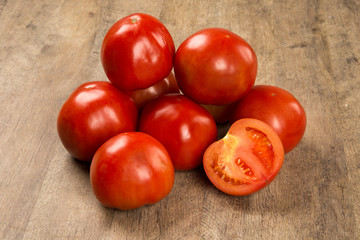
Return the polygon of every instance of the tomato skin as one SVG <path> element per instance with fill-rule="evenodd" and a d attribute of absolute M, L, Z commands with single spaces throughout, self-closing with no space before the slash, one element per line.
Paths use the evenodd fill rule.
<path fill-rule="evenodd" d="M 203 153 L 210 144 L 216 140 L 217 136 L 217 127 L 215 122 L 211 115 L 202 107 L 185 96 L 178 94 L 166 94 L 154 100 L 145 106 L 141 114 L 139 122 L 139 130 L 151 135 L 160 141 L 168 151 L 171 157 L 175 170 L 188 170 L 193 169 L 201 165 Z"/>
<path fill-rule="evenodd" d="M 117 135 L 106 142 L 97 150 L 92 161 L 90 169 L 90 178 L 93 191 L 96 197 L 104 206 L 124 210 L 132 209 L 140 207 L 146 204 L 152 204 L 158 202 L 170 193 L 174 183 L 174 169 L 169 154 L 161 143 L 152 137 L 146 134 L 138 132 L 129 132 Z"/>
<path fill-rule="evenodd" d="M 59 113 L 57 121 L 57 126 L 58 134 L 66 150 L 74 157 L 79 160 L 86 161 L 90 161 L 98 148 L 107 140 L 119 133 L 127 131 L 134 131 L 136 128 L 138 112 L 135 105 L 131 98 L 119 90 L 109 82 L 101 81 L 88 82 L 81 85 L 70 95 L 63 105 Z"/>
<path fill-rule="evenodd" d="M 230 121 L 233 111 L 236 105 L 236 103 L 231 103 L 233 104 L 219 105 L 209 105 L 201 104 L 213 117 L 216 122 L 217 123 L 222 124 L 227 122 Z"/>
<path fill-rule="evenodd" d="M 232 118 L 232 122 L 242 118 L 255 118 L 265 122 L 269 125 L 276 131 L 280 138 L 284 147 L 285 153 L 289 152 L 299 144 L 304 134 L 306 127 L 306 115 L 304 109 L 295 97 L 287 91 L 278 87 L 266 85 L 258 85 L 253 87 L 249 93 L 237 103 Z"/>
<path fill-rule="evenodd" d="M 224 138 L 210 145 L 205 152 L 203 159 L 203 164 L 206 174 L 213 185 L 223 192 L 232 195 L 239 196 L 251 194 L 260 190 L 273 181 L 280 170 L 284 159 L 284 150 L 280 139 L 274 130 L 265 123 L 259 120 L 246 118 L 239 120 L 232 124 L 228 132 Z"/>
<path fill-rule="evenodd" d="M 136 13 L 123 18 L 116 22 L 108 31 L 103 41 L 101 51 L 101 59 L 104 70 L 110 81 L 117 87 L 123 90 L 131 90 L 147 88 L 167 77 L 172 69 L 175 50 L 174 42 L 170 34 L 163 24 L 159 20 L 152 16 L 141 13 Z"/>
<path fill-rule="evenodd" d="M 171 72 L 168 77 L 165 78 L 161 81 L 147 88 L 130 91 L 127 92 L 129 96 L 133 99 L 139 110 L 142 110 L 145 105 L 145 104 L 158 97 L 167 93 L 178 93 L 180 92 L 174 74 Z"/>
<path fill-rule="evenodd" d="M 257 61 L 255 53 L 249 44 L 239 36 L 232 32 L 225 29 L 217 28 L 208 28 L 197 32 L 185 40 L 179 47 L 176 53 L 174 67 L 175 75 L 180 88 L 183 93 L 199 103 L 209 105 L 220 105 L 229 104 L 238 100 L 247 93 L 254 84 L 257 72 Z"/>

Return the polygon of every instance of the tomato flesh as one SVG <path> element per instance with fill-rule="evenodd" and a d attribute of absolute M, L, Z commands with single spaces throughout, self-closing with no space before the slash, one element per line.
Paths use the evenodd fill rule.
<path fill-rule="evenodd" d="M 257 191 L 269 184 L 275 177 L 280 169 L 283 162 L 284 154 L 280 139 L 274 131 L 266 124 L 258 120 L 252 119 L 243 119 L 233 124 L 224 138 L 212 144 L 206 151 L 203 158 L 205 171 L 211 182 L 223 192 L 233 195 L 246 195 Z"/>

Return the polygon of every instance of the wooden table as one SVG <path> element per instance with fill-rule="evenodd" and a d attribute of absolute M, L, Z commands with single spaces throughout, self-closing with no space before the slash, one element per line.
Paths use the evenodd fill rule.
<path fill-rule="evenodd" d="M 303 1 L 250 0 L 166 1 L 139 0 L 129 1 L 114 1 L 72 0 L 66 1 L 0 0 L 0 220 L 0 239 L 360 239 L 360 103 L 360 2 L 355 0 Z M 273 183 L 258 193 L 245 197 L 233 197 L 224 194 L 211 185 L 202 169 L 176 173 L 174 188 L 168 197 L 156 204 L 129 211 L 119 211 L 102 207 L 93 195 L 89 180 L 89 164 L 73 160 L 62 146 L 56 131 L 57 114 L 64 101 L 77 86 L 87 81 L 106 80 L 100 61 L 99 53 L 104 34 L 115 21 L 134 12 L 144 12 L 159 18 L 171 33 L 177 46 L 192 33 L 207 27 L 219 27 L 226 28 L 240 35 L 249 42 L 257 54 L 259 66 L 256 84 L 269 84 L 285 88 L 296 96 L 307 112 L 308 125 L 304 138 L 297 148 L 287 155 L 282 170 Z"/>

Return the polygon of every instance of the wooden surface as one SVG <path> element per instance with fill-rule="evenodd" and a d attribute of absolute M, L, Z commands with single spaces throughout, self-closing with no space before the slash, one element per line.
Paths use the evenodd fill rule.
<path fill-rule="evenodd" d="M 360 2 L 356 0 L 298 1 L 255 0 L 241 1 L 232 0 L 218 1 L 172 0 L 154 1 L 150 0 L 116 1 L 75 0 L 71 1 L 0 0 L 0 230 L 0 239 L 360 239 L 360 80 Z M 108 28 L 117 20 L 134 12 L 144 12 L 159 18 L 171 33 L 177 46 L 191 34 L 205 27 L 223 27 L 235 32 L 247 40 L 253 47 L 257 55 L 259 66 L 256 84 L 272 84 L 286 89 L 294 94 L 303 105 L 307 113 L 308 124 L 304 138 L 298 147 L 287 155 L 282 170 L 274 182 L 258 193 L 245 197 L 233 197 L 223 194 L 210 184 L 202 169 L 176 173 L 174 188 L 168 197 L 157 204 L 130 211 L 118 211 L 102 207 L 93 196 L 89 180 L 89 164 L 77 162 L 66 152 L 58 138 L 56 128 L 57 114 L 64 101 L 77 86 L 87 81 L 106 80 L 100 61 L 99 52 L 102 40 Z"/>

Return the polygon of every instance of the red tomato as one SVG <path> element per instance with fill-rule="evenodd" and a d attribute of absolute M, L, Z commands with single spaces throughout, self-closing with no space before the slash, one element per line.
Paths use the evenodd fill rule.
<path fill-rule="evenodd" d="M 140 111 L 144 106 L 145 104 L 158 97 L 164 94 L 169 93 L 179 93 L 179 88 L 176 81 L 174 74 L 171 72 L 168 77 L 167 77 L 161 81 L 150 87 L 145 89 L 140 89 L 127 92 L 129 96 L 131 96 Z"/>
<path fill-rule="evenodd" d="M 188 170 L 193 169 L 201 165 L 203 153 L 210 144 L 216 140 L 217 136 L 217 127 L 215 122 L 211 115 L 201 106 L 182 95 L 178 94 L 168 94 L 159 97 L 145 106 L 140 117 L 139 124 L 139 130 L 149 134 L 157 139 L 163 144 L 170 154 L 175 170 Z"/>
<path fill-rule="evenodd" d="M 209 112 L 213 117 L 215 119 L 216 123 L 221 123 L 219 124 L 225 123 L 229 121 L 232 115 L 236 103 L 231 103 L 233 104 L 219 105 L 208 105 L 202 104 L 202 105 L 205 109 L 209 111 Z"/>
<path fill-rule="evenodd" d="M 104 69 L 107 76 L 112 83 L 120 89 L 127 90 L 143 89 L 151 86 L 168 76 L 173 66 L 173 60 L 175 52 L 174 42 L 170 34 L 163 24 L 157 19 L 147 14 L 137 13 L 121 19 L 112 26 L 108 31 L 103 41 L 101 51 L 101 58 Z"/>
<path fill-rule="evenodd" d="M 62 107 L 59 113 L 57 123 L 57 128 L 60 139 L 67 150 L 72 156 L 80 160 L 86 161 L 90 161 L 98 148 L 106 141 L 119 133 L 126 131 L 135 131 L 137 122 L 137 110 L 135 105 L 130 97 L 113 86 L 110 82 L 99 81 L 97 82 L 89 82 L 81 85 L 71 94 Z"/>
<path fill-rule="evenodd" d="M 253 87 L 249 93 L 243 98 L 239 102 L 236 107 L 232 118 L 232 122 L 242 118 L 255 118 L 265 122 L 272 127 L 279 136 L 282 142 L 286 154 L 289 152 L 295 147 L 296 147 L 301 140 L 304 134 L 306 126 L 306 115 L 304 109 L 294 96 L 287 91 L 278 87 L 263 85 L 259 85 Z"/>
<path fill-rule="evenodd" d="M 173 186 L 174 180 L 174 169 L 169 154 L 161 143 L 152 137 L 146 134 L 138 132 L 131 132 L 127 133 L 122 133 L 110 139 L 99 148 L 95 154 L 90 169 L 90 178 L 93 191 L 98 200 L 105 206 L 124 210 L 137 208 L 147 204 L 152 204 L 158 202 L 169 194 Z"/>
<path fill-rule="evenodd" d="M 209 179 L 217 188 L 225 193 L 238 196 L 251 194 L 263 188 L 267 185 L 275 178 L 283 163 L 284 157 L 284 152 L 280 138 L 272 128 L 260 120 L 252 119 L 241 119 L 233 124 L 224 138 L 210 145 L 206 151 L 203 158 L 203 163 L 205 171 Z"/>
<path fill-rule="evenodd" d="M 175 74 L 177 80 L 180 88 L 183 93 L 201 104 L 214 105 L 222 105 L 231 103 L 238 100 L 247 93 L 254 84 L 257 72 L 257 61 L 255 53 L 249 44 L 239 36 L 232 32 L 224 29 L 216 28 L 208 28 L 200 31 L 192 35 L 181 44 L 176 53 L 174 66 Z"/>

